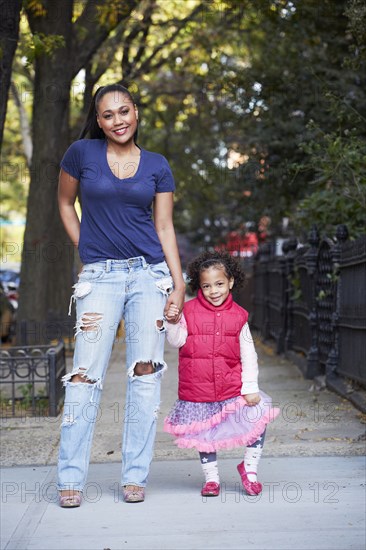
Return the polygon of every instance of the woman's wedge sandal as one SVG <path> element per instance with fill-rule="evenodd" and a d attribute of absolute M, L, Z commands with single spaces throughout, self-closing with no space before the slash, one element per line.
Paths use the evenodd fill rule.
<path fill-rule="evenodd" d="M 123 487 L 123 493 L 124 501 L 128 503 L 130 503 L 143 502 L 145 498 L 145 492 L 143 487 L 141 487 L 134 485 L 127 485 Z"/>
<path fill-rule="evenodd" d="M 60 495 L 60 507 L 65 508 L 71 508 L 80 507 L 81 503 L 81 493 L 79 492 L 75 492 L 74 494 L 66 495 Z"/>

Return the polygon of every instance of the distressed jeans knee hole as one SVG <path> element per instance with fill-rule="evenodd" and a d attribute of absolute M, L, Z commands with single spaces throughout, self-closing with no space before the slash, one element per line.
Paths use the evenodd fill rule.
<path fill-rule="evenodd" d="M 154 372 L 154 367 L 153 363 L 151 361 L 147 362 L 140 362 L 136 363 L 134 370 L 134 375 L 137 376 L 141 376 L 151 374 L 155 373 Z"/>

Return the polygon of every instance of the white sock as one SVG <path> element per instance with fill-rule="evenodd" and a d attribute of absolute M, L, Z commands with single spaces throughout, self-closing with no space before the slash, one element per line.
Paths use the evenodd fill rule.
<path fill-rule="evenodd" d="M 257 471 L 259 462 L 262 452 L 263 447 L 259 445 L 255 447 L 250 447 L 246 448 L 244 459 L 244 463 L 245 469 L 248 475 L 248 480 L 251 482 L 257 482 Z"/>
<path fill-rule="evenodd" d="M 205 480 L 207 482 L 205 483 L 213 481 L 212 482 L 220 483 L 218 469 L 218 465 L 217 461 L 211 461 L 213 462 L 201 463 L 201 465 L 205 476 Z"/>

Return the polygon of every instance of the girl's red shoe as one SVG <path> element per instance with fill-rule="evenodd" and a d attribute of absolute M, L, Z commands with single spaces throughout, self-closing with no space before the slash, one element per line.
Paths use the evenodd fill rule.
<path fill-rule="evenodd" d="M 249 481 L 248 476 L 249 473 L 250 473 L 254 474 L 255 472 L 246 472 L 244 464 L 244 461 L 237 466 L 237 469 L 241 477 L 243 487 L 247 493 L 247 494 L 251 496 L 255 496 L 261 493 L 262 491 L 262 485 L 259 481 L 253 482 Z"/>
<path fill-rule="evenodd" d="M 201 495 L 204 496 L 218 496 L 220 492 L 220 484 L 212 481 L 208 481 L 210 482 L 206 482 L 201 491 Z"/>

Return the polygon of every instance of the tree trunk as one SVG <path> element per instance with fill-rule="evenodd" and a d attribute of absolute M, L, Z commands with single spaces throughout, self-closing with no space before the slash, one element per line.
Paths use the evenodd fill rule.
<path fill-rule="evenodd" d="M 51 28 L 55 34 L 64 36 L 66 46 L 56 49 L 51 56 L 43 53 L 36 58 L 33 112 L 33 151 L 30 184 L 27 208 L 27 217 L 23 248 L 20 289 L 20 300 L 18 314 L 18 335 L 29 344 L 44 343 L 54 336 L 49 329 L 56 328 L 56 336 L 60 336 L 65 323 L 61 322 L 55 327 L 46 326 L 51 317 L 66 318 L 72 280 L 73 248 L 63 228 L 58 210 L 57 197 L 57 190 L 59 163 L 69 143 L 68 136 L 68 122 L 72 71 L 67 61 L 72 56 L 72 2 L 65 2 L 60 10 L 60 3 L 50 1 L 48 5 L 47 15 L 33 19 L 36 32 L 46 32 Z"/>
<path fill-rule="evenodd" d="M 19 25 L 21 6 L 21 0 L 0 0 L 0 11 L 1 15 L 0 20 L 0 149 L 1 146 L 6 115 L 8 94 L 11 78 L 13 57 L 17 46 L 19 31 Z"/>
<path fill-rule="evenodd" d="M 40 14 L 31 7 L 26 8 L 32 33 L 39 37 L 57 35 L 64 38 L 64 47 L 54 47 L 51 54 L 38 53 L 35 60 L 34 98 L 33 107 L 33 150 L 26 225 L 22 255 L 19 310 L 17 314 L 18 342 L 31 344 L 46 343 L 52 338 L 61 337 L 63 332 L 69 334 L 70 328 L 67 322 L 68 305 L 73 281 L 74 249 L 63 228 L 58 209 L 57 191 L 59 164 L 70 142 L 69 121 L 71 82 L 81 68 L 85 67 L 113 28 L 128 17 L 136 5 L 136 0 L 129 0 L 116 8 L 117 14 L 110 26 L 100 23 L 98 19 L 98 8 L 111 6 L 110 0 L 88 0 L 81 15 L 74 24 L 72 20 L 74 2 L 70 0 L 43 0 L 42 5 L 44 13 Z"/>

